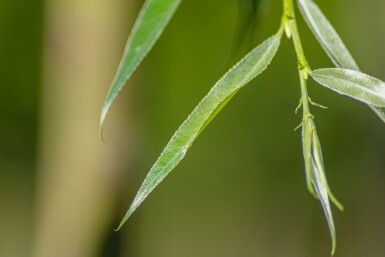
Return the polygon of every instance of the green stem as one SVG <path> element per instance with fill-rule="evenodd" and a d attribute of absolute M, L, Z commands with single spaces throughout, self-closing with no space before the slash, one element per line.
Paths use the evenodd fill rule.
<path fill-rule="evenodd" d="M 287 37 L 292 37 L 295 49 L 297 56 L 298 64 L 298 68 L 300 80 L 301 96 L 300 107 L 302 104 L 303 116 L 301 125 L 304 130 L 310 129 L 311 131 L 315 128 L 313 120 L 313 115 L 311 114 L 309 104 L 310 106 L 306 82 L 308 78 L 308 75 L 311 71 L 305 56 L 300 37 L 296 21 L 294 9 L 292 0 L 283 0 L 284 8 L 284 15 L 282 19 L 286 31 Z M 306 181 L 307 187 L 310 193 L 317 199 L 319 199 L 313 188 L 311 176 L 311 166 L 310 157 L 307 157 L 305 152 L 310 151 L 311 143 L 309 143 L 307 151 L 304 147 L 305 166 L 306 176 Z M 305 133 L 309 133 L 306 130 Z M 310 140 L 309 138 L 306 140 Z"/>
<path fill-rule="evenodd" d="M 290 30 L 290 34 L 292 35 L 295 48 L 297 55 L 300 69 L 304 69 L 310 72 L 310 68 L 306 59 L 299 34 L 299 33 L 296 21 L 294 8 L 292 0 L 283 0 L 284 2 L 284 11 L 285 15 L 284 17 L 286 24 L 287 28 Z"/>
<path fill-rule="evenodd" d="M 318 138 L 313 116 L 310 111 L 310 105 L 311 101 L 308 95 L 307 86 L 306 81 L 307 83 L 308 76 L 311 72 L 311 69 L 306 59 L 302 45 L 296 21 L 294 8 L 293 4 L 293 0 L 283 0 L 284 8 L 284 14 L 282 20 L 284 26 L 288 37 L 292 37 L 297 56 L 301 90 L 301 101 L 303 109 L 303 114 L 302 127 L 306 123 L 308 123 L 312 132 L 314 137 L 317 138 L 316 142 L 318 143 Z M 326 181 L 325 175 L 323 173 L 324 179 L 324 184 L 327 190 L 329 197 L 334 204 L 342 211 L 343 207 L 334 196 L 331 191 Z M 314 192 L 308 180 L 308 187 L 310 192 L 314 194 Z M 310 174 L 307 174 L 307 179 L 310 179 Z M 322 155 L 321 150 L 318 154 Z"/>
<path fill-rule="evenodd" d="M 309 100 L 306 83 L 308 75 L 311 71 L 310 67 L 306 59 L 302 45 L 297 25 L 296 21 L 294 8 L 293 4 L 293 0 L 283 0 L 284 8 L 284 13 L 283 22 L 284 22 L 287 34 L 292 37 L 297 56 L 299 73 L 301 85 L 301 97 L 302 101 L 304 118 L 311 116 L 309 105 Z"/>
<path fill-rule="evenodd" d="M 299 71 L 300 80 L 301 92 L 301 96 L 303 111 L 303 118 L 305 123 L 308 117 L 312 117 L 310 110 L 309 103 L 309 99 L 306 82 L 307 78 L 304 75 L 302 70 L 300 68 Z"/>

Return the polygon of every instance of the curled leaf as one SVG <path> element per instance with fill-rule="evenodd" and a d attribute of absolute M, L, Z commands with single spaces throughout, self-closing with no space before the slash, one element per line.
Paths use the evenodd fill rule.
<path fill-rule="evenodd" d="M 336 233 L 333 217 L 328 194 L 327 187 L 325 186 L 326 182 L 324 179 L 324 175 L 318 168 L 313 158 L 311 161 L 312 166 L 311 169 L 312 179 L 313 185 L 317 194 L 326 218 L 330 233 L 332 241 L 332 248 L 331 255 L 334 255 L 336 247 L 337 242 Z"/>
<path fill-rule="evenodd" d="M 314 190 L 312 180 L 312 171 L 311 173 L 312 165 L 312 133 L 311 124 L 308 120 L 304 120 L 302 126 L 302 136 L 303 154 L 305 166 L 305 174 L 307 187 L 309 192 L 318 200 L 318 196 Z"/>
<path fill-rule="evenodd" d="M 154 189 L 176 166 L 184 157 L 190 147 L 202 131 L 224 106 L 240 89 L 266 69 L 275 55 L 279 47 L 282 33 L 278 33 L 271 37 L 255 48 L 233 67 L 219 80 L 202 100 L 174 134 L 154 165 L 153 165 L 143 183 L 137 193 L 129 209 L 125 215 L 118 228 L 119 229 L 131 215 Z"/>
<path fill-rule="evenodd" d="M 329 187 L 326 177 L 324 164 L 322 152 L 318 136 L 316 130 L 314 122 L 310 116 L 305 116 L 302 126 L 302 135 L 303 153 L 305 165 L 306 177 L 309 186 L 309 182 L 312 188 L 311 191 L 314 192 L 316 198 L 320 201 L 329 229 L 332 241 L 332 255 L 334 254 L 336 247 L 336 232 L 331 208 L 329 198 L 340 210 L 344 210 L 342 206 L 334 196 Z"/>

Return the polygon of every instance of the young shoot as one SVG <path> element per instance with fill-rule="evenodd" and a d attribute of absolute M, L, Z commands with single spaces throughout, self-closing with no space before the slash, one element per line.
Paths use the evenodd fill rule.
<path fill-rule="evenodd" d="M 301 93 L 299 104 L 295 113 L 302 109 L 302 122 L 296 129 L 301 128 L 302 146 L 306 184 L 308 190 L 320 203 L 329 228 L 332 244 L 331 254 L 335 254 L 337 238 L 330 201 L 342 212 L 343 207 L 333 194 L 327 182 L 324 161 L 320 142 L 315 123 L 315 116 L 311 113 L 310 106 L 327 108 L 312 101 L 308 92 L 307 81 L 311 78 L 321 85 L 341 95 L 349 97 L 366 104 L 385 122 L 385 82 L 360 72 L 358 66 L 335 30 L 319 8 L 312 0 L 298 0 L 297 4 L 307 24 L 335 67 L 312 70 L 306 58 L 299 33 L 293 0 L 283 0 L 283 12 L 278 31 L 253 49 L 222 76 L 176 131 L 148 173 L 129 208 L 117 229 L 118 231 L 128 219 L 148 196 L 179 163 L 185 156 L 196 139 L 216 116 L 245 85 L 266 70 L 278 51 L 283 33 L 289 39 L 293 41 L 294 49 L 296 54 L 300 89 Z M 100 129 L 101 133 L 107 113 L 118 94 L 132 74 L 154 45 L 168 24 L 182 0 L 146 0 L 136 21 L 128 41 L 120 64 L 103 106 L 100 121 Z"/>

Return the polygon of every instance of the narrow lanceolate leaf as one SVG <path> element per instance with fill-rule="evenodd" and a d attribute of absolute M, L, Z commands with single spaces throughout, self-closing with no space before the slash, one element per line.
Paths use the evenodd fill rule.
<path fill-rule="evenodd" d="M 298 0 L 299 6 L 302 14 L 308 25 L 319 42 L 336 67 L 355 70 L 360 71 L 358 66 L 343 42 L 339 35 L 317 5 L 311 0 Z M 374 106 L 368 105 L 377 115 L 385 123 L 385 108 L 381 108 Z"/>
<path fill-rule="evenodd" d="M 300 10 L 302 14 L 308 25 L 314 34 L 325 51 L 333 62 L 337 67 L 342 67 L 348 69 L 358 70 L 358 66 L 341 39 L 335 30 L 316 4 L 311 0 L 298 0 Z"/>
<path fill-rule="evenodd" d="M 332 240 L 332 249 L 331 254 L 334 255 L 336 247 L 336 243 L 337 243 L 335 226 L 334 224 L 332 212 L 329 200 L 328 191 L 326 185 L 327 184 L 324 178 L 325 178 L 324 174 L 320 170 L 315 162 L 316 161 L 312 158 L 311 162 L 312 164 L 312 169 L 311 167 L 312 175 L 312 180 L 314 188 L 318 196 L 327 221 L 330 233 Z"/>
<path fill-rule="evenodd" d="M 310 74 L 317 82 L 326 87 L 341 94 L 346 95 L 360 101 L 364 102 L 364 103 L 378 107 L 385 107 L 385 83 L 378 79 L 357 71 L 345 69 L 335 68 L 328 69 L 321 69 L 315 70 Z"/>
<path fill-rule="evenodd" d="M 312 134 L 312 158 L 318 169 L 323 178 L 323 184 L 327 191 L 329 197 L 332 203 L 334 203 L 337 208 L 343 212 L 344 208 L 340 202 L 337 199 L 332 192 L 327 182 L 323 157 L 322 151 L 319 139 L 316 130 L 314 129 Z M 313 128 L 315 128 L 314 121 L 313 123 Z"/>
<path fill-rule="evenodd" d="M 314 190 L 314 187 L 312 181 L 312 161 L 311 163 L 312 157 L 312 131 L 311 122 L 306 119 L 303 121 L 302 128 L 302 147 L 305 166 L 306 183 L 309 191 L 316 199 L 320 199 Z"/>
<path fill-rule="evenodd" d="M 178 7 L 182 0 L 147 0 L 144 4 L 136 21 L 130 36 L 127 42 L 125 50 L 116 74 L 108 93 L 102 110 L 100 122 L 101 131 L 108 111 L 118 94 L 143 59 L 154 45 L 160 36 Z"/>
<path fill-rule="evenodd" d="M 265 41 L 248 54 L 237 64 L 226 73 L 213 87 L 187 118 L 175 133 L 149 172 L 133 201 L 129 209 L 120 224 L 118 229 L 123 225 L 128 218 L 139 206 L 151 192 L 176 166 L 184 157 L 187 151 L 191 146 L 197 136 L 201 133 L 203 128 L 207 126 L 208 121 L 212 120 L 225 103 L 227 103 L 235 93 L 267 68 L 279 48 L 281 33 L 278 33 Z"/>
<path fill-rule="evenodd" d="M 323 157 L 321 147 L 314 122 L 311 117 L 305 117 L 302 126 L 302 135 L 303 153 L 305 164 L 306 177 L 309 188 L 309 182 L 311 187 L 311 191 L 314 192 L 316 198 L 320 201 L 329 229 L 332 241 L 332 255 L 334 254 L 337 242 L 336 237 L 336 233 L 329 199 L 342 211 L 343 207 L 334 196 L 329 187 L 326 177 Z"/>

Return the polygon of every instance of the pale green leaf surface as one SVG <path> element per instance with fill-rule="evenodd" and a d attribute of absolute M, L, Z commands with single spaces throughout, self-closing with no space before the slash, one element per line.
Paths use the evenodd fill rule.
<path fill-rule="evenodd" d="M 108 93 L 105 101 L 103 107 L 100 120 L 100 129 L 102 132 L 104 121 L 110 107 L 120 91 L 143 59 L 154 45 L 162 33 L 178 7 L 182 0 L 147 0 L 144 4 L 136 21 L 133 28 L 126 45 L 125 50 L 116 74 Z"/>
<path fill-rule="evenodd" d="M 358 70 L 359 69 L 355 61 L 351 55 L 343 42 L 335 30 L 316 4 L 311 0 L 298 0 L 300 10 L 303 16 L 311 30 L 318 40 L 321 45 L 332 61 L 337 67 L 342 67 L 348 69 Z"/>
<path fill-rule="evenodd" d="M 336 67 L 355 70 L 360 71 L 358 66 L 338 34 L 326 17 L 322 12 L 318 6 L 311 0 L 298 0 L 299 7 L 302 14 L 308 25 L 319 42 Z M 374 106 L 368 105 L 377 115 L 385 123 L 385 108 L 381 108 Z"/>
<path fill-rule="evenodd" d="M 131 205 L 120 224 L 118 229 L 122 226 L 129 217 L 139 206 L 152 191 L 176 166 L 184 157 L 186 153 L 196 138 L 201 132 L 203 128 L 207 126 L 207 122 L 212 120 L 218 112 L 233 96 L 240 89 L 266 69 L 278 50 L 282 32 L 271 37 L 255 48 L 248 54 L 222 77 L 196 107 L 175 133 L 147 175 Z"/>
<path fill-rule="evenodd" d="M 330 199 L 335 205 L 339 210 L 343 211 L 345 209 L 342 205 L 337 199 L 332 192 L 328 184 L 325 171 L 325 167 L 323 157 L 320 141 L 317 134 L 315 129 L 312 133 L 312 157 L 319 171 L 323 178 L 323 182 L 324 186 L 327 190 Z M 312 122 L 313 126 L 314 129 L 315 127 L 315 126 L 314 122 Z"/>
<path fill-rule="evenodd" d="M 385 107 L 385 83 L 378 79 L 357 71 L 345 69 L 335 68 L 331 68 L 327 69 L 319 69 L 312 71 L 310 75 L 320 84 L 336 92 L 341 94 L 346 95 L 355 99 L 363 102 L 367 104 L 379 107 Z"/>
<path fill-rule="evenodd" d="M 307 187 L 309 192 L 318 200 L 318 196 L 314 190 L 314 188 L 312 184 L 312 175 L 311 171 L 312 163 L 311 164 L 312 153 L 311 155 L 312 147 L 311 143 L 312 137 L 312 131 L 311 124 L 310 122 L 306 120 L 302 125 L 302 147 L 305 166 L 305 174 Z"/>
<path fill-rule="evenodd" d="M 325 174 L 323 174 L 321 170 L 318 168 L 316 163 L 313 157 L 311 161 L 312 165 L 312 180 L 314 187 L 315 190 L 318 196 L 327 221 L 330 233 L 332 240 L 332 255 L 334 255 L 336 247 L 337 240 L 336 235 L 335 225 L 334 224 L 332 212 L 329 200 L 329 197 L 327 187 L 327 183 L 325 180 Z"/>
<path fill-rule="evenodd" d="M 369 105 L 369 106 L 377 115 L 384 123 L 385 121 L 385 108 L 381 108 Z"/>
<path fill-rule="evenodd" d="M 343 210 L 342 206 L 334 196 L 331 191 L 328 185 L 325 172 L 324 163 L 321 147 L 316 131 L 314 121 L 310 118 L 305 118 L 305 119 L 302 125 L 302 140 L 304 161 L 305 163 L 306 178 L 308 185 L 309 191 L 320 201 L 329 229 L 332 241 L 332 255 L 334 254 L 336 247 L 337 240 L 336 239 L 336 233 L 329 198 L 339 209 Z"/>

